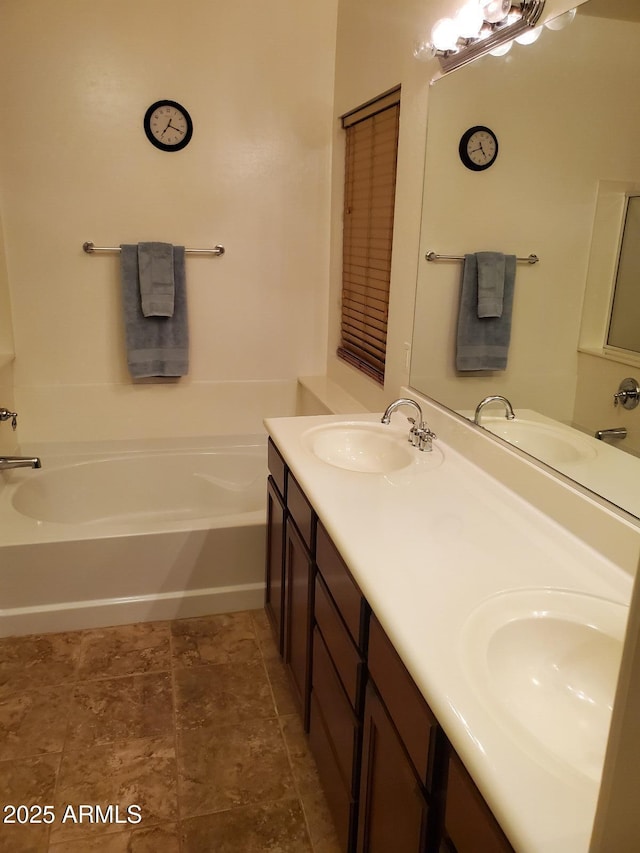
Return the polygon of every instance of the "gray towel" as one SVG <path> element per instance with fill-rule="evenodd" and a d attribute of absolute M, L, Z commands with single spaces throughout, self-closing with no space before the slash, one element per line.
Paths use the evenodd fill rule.
<path fill-rule="evenodd" d="M 138 243 L 138 257 L 140 292 L 142 311 L 145 317 L 157 316 L 172 317 L 174 310 L 174 269 L 173 248 L 171 244 L 156 242 Z"/>
<path fill-rule="evenodd" d="M 466 254 L 464 263 L 458 320 L 457 337 L 456 370 L 461 371 L 504 370 L 507 365 L 508 350 L 510 341 L 512 312 L 515 278 L 516 260 L 515 255 L 505 255 L 505 269 L 501 316 L 479 318 L 478 313 L 478 266 L 476 254 Z"/>
<path fill-rule="evenodd" d="M 477 313 L 478 318 L 495 317 L 501 317 L 503 308 L 503 299 L 505 276 L 505 255 L 497 252 L 477 252 L 476 256 L 477 262 L 478 294 Z"/>
<path fill-rule="evenodd" d="M 184 247 L 176 246 L 172 248 L 174 283 L 174 309 L 172 317 L 144 316 L 141 305 L 139 284 L 138 245 L 121 245 L 121 273 L 127 361 L 132 378 L 182 376 L 187 374 L 189 364 L 186 284 L 185 280 Z"/>

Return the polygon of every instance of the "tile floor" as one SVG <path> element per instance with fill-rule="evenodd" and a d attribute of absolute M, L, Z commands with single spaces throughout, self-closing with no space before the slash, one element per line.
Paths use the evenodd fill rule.
<path fill-rule="evenodd" d="M 0 853 L 260 853 L 339 853 L 318 777 L 263 610 L 165 622 L 148 623 L 59 634 L 0 639 L 0 849 Z M 6 804 L 28 806 L 15 816 L 24 822 L 8 824 Z M 37 823 L 35 806 L 51 806 L 40 815 L 51 823 Z"/>

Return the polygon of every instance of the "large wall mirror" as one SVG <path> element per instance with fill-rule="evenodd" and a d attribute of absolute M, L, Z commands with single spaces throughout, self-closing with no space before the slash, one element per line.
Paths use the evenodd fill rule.
<path fill-rule="evenodd" d="M 640 361 L 627 354 L 606 354 L 606 338 L 597 346 L 583 346 L 582 321 L 588 278 L 594 276 L 594 223 L 598 203 L 606 205 L 612 188 L 625 203 L 613 205 L 620 213 L 618 232 L 606 254 L 617 257 L 627 197 L 640 185 L 640 111 L 633 93 L 636 80 L 640 79 L 640 3 L 617 0 L 586 0 L 569 27 L 554 31 L 545 28 L 534 45 L 515 45 L 504 57 L 487 56 L 434 82 L 430 93 L 423 207 L 410 382 L 414 388 L 464 416 L 471 417 L 478 402 L 488 395 L 505 395 L 513 405 L 518 420 L 538 424 L 537 442 L 520 448 L 640 518 L 640 408 L 632 411 L 613 403 L 620 380 L 640 373 Z M 459 374 L 454 367 L 462 263 L 456 260 L 426 261 L 426 253 L 457 256 L 487 250 L 540 258 L 537 264 L 517 263 L 508 363 L 504 371 Z M 457 149 L 465 131 L 477 125 L 489 127 L 498 138 L 499 153 L 491 167 L 479 171 L 464 167 Z M 616 271 L 598 278 L 609 296 L 599 299 L 610 312 Z M 619 430 L 610 442 L 594 440 L 596 430 Z M 486 408 L 490 423 L 506 423 L 502 412 Z M 599 324 L 606 336 L 610 317 L 602 317 Z M 634 324 L 640 329 L 640 312 Z"/>

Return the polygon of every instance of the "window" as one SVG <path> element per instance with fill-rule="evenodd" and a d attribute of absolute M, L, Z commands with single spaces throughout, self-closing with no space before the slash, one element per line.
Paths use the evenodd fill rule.
<path fill-rule="evenodd" d="M 384 380 L 395 192 L 400 98 L 400 90 L 396 89 L 341 118 L 346 133 L 341 334 L 337 355 L 382 384 Z"/>

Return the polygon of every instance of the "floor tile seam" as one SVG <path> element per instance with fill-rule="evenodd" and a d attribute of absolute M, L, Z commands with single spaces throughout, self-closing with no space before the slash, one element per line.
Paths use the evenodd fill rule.
<path fill-rule="evenodd" d="M 257 626 L 253 618 L 252 619 L 252 624 L 256 635 L 256 639 L 260 653 L 260 657 L 263 670 L 265 674 L 271 695 L 271 697 L 276 717 L 279 718 L 280 714 L 274 688 L 262 645 L 258 637 Z"/>
<path fill-rule="evenodd" d="M 139 671 L 115 675 L 102 675 L 91 678 L 83 678 L 73 682 L 73 686 L 79 686 L 85 684 L 101 683 L 109 681 L 113 681 L 122 680 L 128 678 L 141 677 L 162 674 L 170 674 L 171 670 L 170 666 L 151 670 Z"/>
<path fill-rule="evenodd" d="M 236 660 L 230 659 L 222 661 L 209 661 L 182 665 L 172 662 L 171 669 L 180 672 L 187 672 L 202 669 L 226 666 L 240 666 L 253 664 L 257 664 L 262 658 L 262 654 L 259 645 L 257 645 L 257 653 L 254 658 L 243 660 Z"/>
<path fill-rule="evenodd" d="M 138 672 L 134 672 L 117 675 L 111 675 L 97 676 L 93 678 L 69 679 L 50 684 L 26 685 L 19 686 L 0 696 L 0 706 L 8 699 L 17 695 L 22 695 L 50 690 L 54 690 L 68 688 L 74 688 L 86 684 L 92 684 L 150 675 L 167 674 L 171 672 L 171 667 Z"/>
<path fill-rule="evenodd" d="M 284 729 L 284 714 L 278 720 L 282 738 L 283 739 L 293 781 L 295 791 L 302 813 L 310 847 L 313 851 L 314 848 L 310 822 L 305 805 L 304 796 L 296 771 L 289 744 Z"/>
<path fill-rule="evenodd" d="M 172 738 L 174 747 L 175 765 L 176 803 L 176 822 L 179 853 L 183 853 L 183 848 L 181 827 L 182 823 L 182 806 L 181 775 L 179 770 L 180 764 L 180 752 L 178 732 L 178 696 L 176 684 L 176 675 L 174 663 L 174 640 L 173 633 L 171 629 L 171 623 L 169 623 L 169 645 L 170 673 L 172 700 L 172 711 L 173 727 Z"/>
<path fill-rule="evenodd" d="M 267 797 L 246 802 L 239 805 L 234 805 L 217 809 L 211 809 L 184 816 L 181 820 L 182 824 L 194 819 L 233 812 L 240 812 L 240 811 L 271 804 L 284 803 L 289 802 L 298 804 L 304 813 L 303 806 L 299 796 L 294 794 L 277 798 Z"/>

